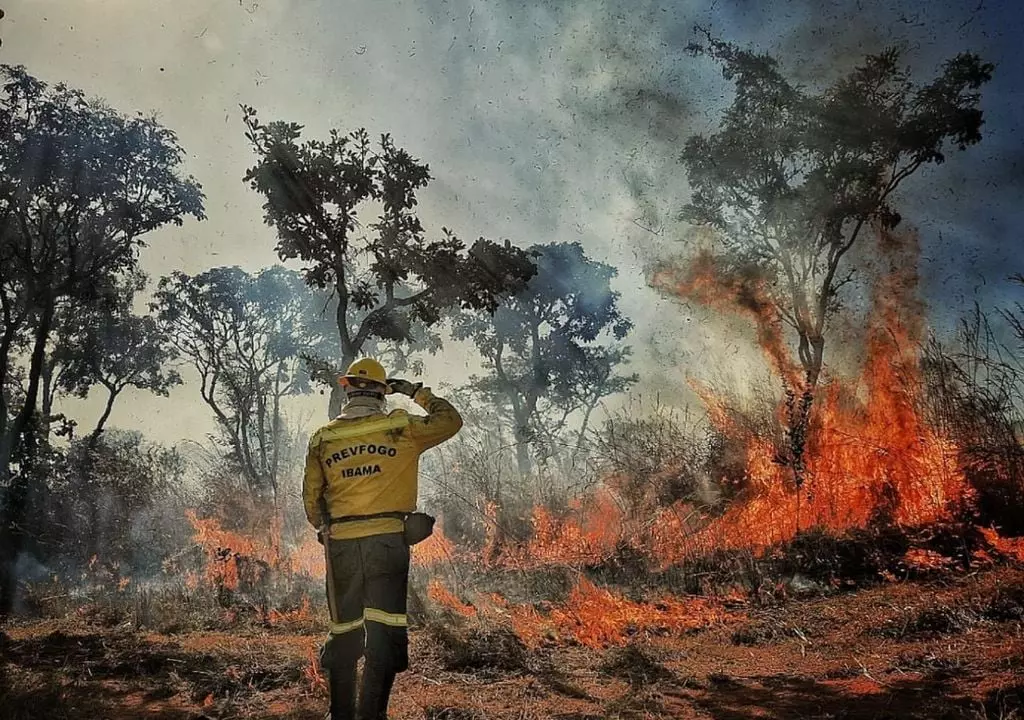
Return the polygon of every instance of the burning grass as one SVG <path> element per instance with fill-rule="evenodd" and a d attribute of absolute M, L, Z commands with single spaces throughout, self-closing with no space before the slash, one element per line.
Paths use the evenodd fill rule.
<path fill-rule="evenodd" d="M 883 714 L 890 706 L 872 702 L 884 686 L 893 705 L 921 718 L 913 693 L 935 693 L 929 682 L 986 669 L 1006 682 L 1005 667 L 961 647 L 952 655 L 921 644 L 972 635 L 1019 647 L 1024 599 L 1019 573 L 1001 566 L 1024 562 L 1024 539 L 1002 533 L 979 497 L 1024 497 L 1020 468 L 1002 460 L 978 463 L 962 437 L 934 419 L 921 362 L 922 334 L 913 265 L 893 261 L 891 271 L 877 280 L 856 373 L 826 377 L 816 391 L 798 478 L 782 438 L 791 409 L 784 398 L 755 422 L 707 386 L 692 384 L 705 403 L 712 442 L 648 462 L 611 467 L 596 491 L 524 513 L 524 533 L 498 533 L 501 513 L 492 502 L 484 510 L 487 531 L 481 542 L 454 542 L 438 523 L 433 536 L 413 549 L 413 609 L 426 625 L 427 658 L 442 673 L 508 682 L 527 697 L 559 696 L 580 706 L 558 709 L 562 717 L 670 716 L 698 706 L 731 718 L 778 700 L 790 717 L 809 716 L 813 696 L 835 703 L 852 698 Z M 133 667 L 151 699 L 184 698 L 210 716 L 231 716 L 262 695 L 299 687 L 311 697 L 322 697 L 323 685 L 308 637 L 300 652 L 264 656 L 257 647 L 186 651 L 168 640 L 144 640 L 125 629 L 152 629 L 165 634 L 218 630 L 272 637 L 323 630 L 323 551 L 306 527 L 298 538 L 276 509 L 231 525 L 215 513 L 187 512 L 193 547 L 166 559 L 159 578 L 134 578 L 119 568 L 73 582 L 49 580 L 32 584 L 24 609 L 33 616 L 71 617 L 93 629 L 85 633 L 4 640 L 9 665 L 37 670 L 60 662 L 61 686 L 37 691 L 52 698 L 95 679 L 131 685 Z M 702 255 L 670 288 L 677 294 L 754 320 L 758 341 L 784 387 L 799 390 L 797 364 L 789 357 L 761 280 L 736 284 Z M 400 717 L 527 717 L 506 706 L 460 704 L 423 690 L 420 704 Z M 859 604 L 860 617 L 842 607 L 840 598 L 866 589 L 892 599 L 888 607 Z M 776 663 L 770 681 L 736 675 L 749 656 Z M 977 585 L 974 595 L 944 587 L 969 582 L 967 573 L 1009 577 L 1002 586 Z M 703 665 L 670 649 L 701 653 L 705 639 L 727 660 Z M 870 667 L 864 660 L 881 642 L 900 646 L 900 655 Z M 558 673 L 554 657 L 584 664 L 591 681 Z M 667 433 L 663 423 L 634 423 L 629 442 L 647 446 L 636 432 Z M 793 679 L 792 666 L 817 653 L 820 667 L 803 666 L 816 680 Z M 921 674 L 921 687 L 877 679 L 886 673 Z M 991 695 L 975 696 L 985 711 L 1018 712 Z M 611 698 L 591 680 L 621 683 L 621 695 Z M 943 701 L 962 719 L 967 705 L 950 696 Z M 4 691 L 18 703 L 27 696 L 10 683 Z M 927 603 L 904 594 L 910 585 L 929 598 Z M 702 680 L 693 680 L 692 663 L 701 666 Z M 818 602 L 819 615 L 801 614 Z"/>
<path fill-rule="evenodd" d="M 465 602 L 438 581 L 432 582 L 429 592 L 431 599 L 446 611 L 449 618 L 484 618 L 507 625 L 525 645 L 532 648 L 554 644 L 577 644 L 595 648 L 625 645 L 636 639 L 695 632 L 729 621 L 730 617 L 721 602 L 704 598 L 665 596 L 645 601 L 634 601 L 613 590 L 597 586 L 582 576 L 563 602 L 515 605 L 496 594 L 481 594 L 476 605 Z"/>
<path fill-rule="evenodd" d="M 715 441 L 704 450 L 708 464 L 698 471 L 667 466 L 660 459 L 608 468 L 604 483 L 584 496 L 565 499 L 559 510 L 539 505 L 523 518 L 527 533 L 499 533 L 499 519 L 508 520 L 492 502 L 484 510 L 487 531 L 480 545 L 454 542 L 439 523 L 433 536 L 414 548 L 414 610 L 429 621 L 430 609 L 421 607 L 423 597 L 460 631 L 437 639 L 453 653 L 447 662 L 486 666 L 498 660 L 472 649 L 488 642 L 506 649 L 509 662 L 521 666 L 513 639 L 529 650 L 557 646 L 618 647 L 742 624 L 746 610 L 889 582 L 948 576 L 1024 559 L 1020 538 L 1006 537 L 979 515 L 978 494 L 960 443 L 929 419 L 920 355 L 924 331 L 917 301 L 912 241 L 882 237 L 880 246 L 891 267 L 876 280 L 857 373 L 826 377 L 815 393 L 799 479 L 779 442 L 789 411 L 784 397 L 757 422 L 732 407 L 728 398 L 696 383 Z M 323 551 L 306 527 L 301 536 L 288 535 L 282 515 L 275 509 L 262 516 L 225 522 L 215 513 L 187 512 L 194 549 L 167 560 L 157 584 L 118 573 L 92 591 L 61 599 L 60 587 L 37 587 L 32 611 L 45 616 L 71 610 L 96 623 L 181 631 L 191 628 L 246 627 L 304 631 L 322 618 Z M 665 288 L 690 299 L 752 320 L 771 368 L 786 387 L 799 389 L 798 364 L 790 356 L 761 280 L 734 282 L 701 255 L 681 275 L 659 278 Z M 659 448 L 678 435 L 657 422 L 630 424 L 630 443 Z M 752 625 L 735 631 L 734 642 L 754 646 L 790 637 L 790 629 Z M 1019 482 L 1018 473 L 988 467 L 985 478 Z M 702 461 L 697 445 L 672 457 L 689 464 Z M 634 435 L 646 430 L 658 435 L 651 444 Z"/>
<path fill-rule="evenodd" d="M 745 608 L 742 622 L 798 628 L 802 636 L 785 632 L 752 645 L 733 645 L 734 624 L 711 626 L 699 634 L 637 635 L 628 643 L 603 649 L 577 644 L 525 645 L 478 601 L 475 617 L 453 620 L 437 615 L 433 618 L 456 639 L 439 640 L 435 626 L 411 634 L 412 671 L 399 676 L 391 716 L 399 720 L 437 716 L 493 718 L 497 719 L 638 717 L 695 720 L 709 717 L 821 717 L 838 714 L 851 720 L 874 720 L 885 716 L 911 720 L 964 719 L 1020 712 L 1018 662 L 1024 646 L 1019 619 L 1009 618 L 1024 582 L 1024 570 L 991 567 L 952 582 L 911 580 L 838 595 L 809 598 L 770 608 Z M 275 717 L 309 720 L 322 717 L 326 699 L 309 659 L 319 638 L 245 629 L 166 636 L 121 629 L 53 622 L 12 625 L 0 648 L 0 718 L 81 718 L 192 720 L 198 717 L 251 720 Z M 891 637 L 867 631 L 904 618 L 902 607 L 997 607 L 1008 611 L 971 627 L 970 632 L 934 638 L 919 636 Z"/>
<path fill-rule="evenodd" d="M 476 595 L 498 588 L 499 600 L 467 600 L 435 588 L 430 597 L 458 615 L 475 616 L 497 605 L 526 644 L 579 643 L 593 647 L 623 644 L 635 635 L 681 634 L 722 623 L 721 608 L 741 603 L 772 605 L 796 598 L 918 578 L 943 577 L 1024 558 L 1020 538 L 1004 537 L 982 514 L 977 483 L 997 477 L 1010 484 L 1023 484 L 1019 469 L 987 467 L 983 479 L 961 440 L 932 420 L 921 354 L 925 331 L 917 289 L 915 237 L 879 233 L 879 251 L 886 267 L 877 277 L 860 344 L 862 351 L 856 373 L 827 376 L 815 390 L 798 478 L 778 437 L 792 413 L 783 397 L 767 424 L 748 421 L 708 387 L 693 385 L 704 402 L 713 431 L 730 447 L 727 475 L 717 479 L 709 466 L 710 486 L 667 500 L 653 485 L 672 469 L 645 465 L 649 490 L 639 487 L 626 468 L 610 473 L 601 488 L 558 513 L 541 506 L 533 510 L 527 539 L 497 541 L 498 511 L 492 504 L 487 510 L 490 531 L 481 549 L 445 545 L 447 559 L 478 566 L 470 574 Z M 659 285 L 688 299 L 753 320 L 759 344 L 782 384 L 799 396 L 802 381 L 798 363 L 788 354 L 779 317 L 772 311 L 768 288 L 759 278 L 731 278 L 703 254 L 678 273 L 658 276 Z M 505 588 L 495 575 L 505 570 L 515 588 Z M 720 503 L 703 502 L 718 483 Z M 561 581 L 533 590 L 533 582 L 547 578 Z M 650 431 L 664 434 L 665 428 L 655 423 Z"/>

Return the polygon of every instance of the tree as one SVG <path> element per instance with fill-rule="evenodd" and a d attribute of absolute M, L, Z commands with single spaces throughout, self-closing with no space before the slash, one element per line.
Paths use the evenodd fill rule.
<path fill-rule="evenodd" d="M 201 187 L 191 178 L 181 176 L 179 168 L 183 155 L 175 134 L 147 116 L 126 117 L 64 85 L 47 86 L 20 67 L 0 66 L 3 88 L 0 98 L 0 310 L 3 326 L 0 342 L 0 379 L 6 389 L 13 376 L 24 373 L 24 393 L 0 393 L 0 487 L 6 487 L 0 512 L 0 618 L 10 610 L 14 596 L 13 566 L 22 544 L 21 523 L 28 499 L 29 467 L 35 441 L 41 380 L 55 320 L 62 307 L 75 312 L 95 302 L 105 279 L 131 272 L 137 266 L 137 252 L 147 233 L 170 223 L 180 225 L 186 215 L 203 218 Z"/>
<path fill-rule="evenodd" d="M 329 330 L 318 314 L 324 298 L 308 291 L 298 273 L 277 265 L 252 275 L 236 267 L 220 267 L 192 276 L 178 271 L 160 280 L 152 307 L 169 341 L 199 374 L 201 397 L 213 412 L 224 440 L 231 449 L 231 458 L 244 477 L 251 492 L 259 498 L 269 492 L 277 499 L 283 427 L 281 405 L 282 398 L 309 391 L 309 377 L 299 356 L 305 352 L 330 353 Z"/>
<path fill-rule="evenodd" d="M 153 318 L 135 316 L 131 308 L 136 293 L 146 286 L 146 276 L 137 270 L 121 276 L 97 278 L 94 302 L 82 307 L 60 306 L 54 318 L 53 341 L 44 358 L 41 381 L 39 421 L 44 439 L 54 433 L 53 426 L 58 423 L 57 435 L 72 436 L 77 421 L 53 412 L 55 400 L 62 392 L 84 399 L 97 385 L 107 394 L 104 408 L 91 431 L 85 438 L 74 443 L 73 463 L 79 478 L 94 478 L 100 471 L 95 465 L 102 464 L 105 448 L 100 441 L 116 401 L 127 387 L 133 387 L 167 397 L 170 389 L 181 381 L 177 371 L 166 368 L 174 354 Z M 85 492 L 75 500 L 88 510 L 84 525 L 86 558 L 100 551 L 102 508 L 109 500 L 102 492 Z M 100 487 L 102 480 L 97 478 L 84 484 L 95 489 Z M 48 448 L 49 454 L 54 456 L 55 448 Z M 32 459 L 38 465 L 38 451 Z"/>
<path fill-rule="evenodd" d="M 302 261 L 304 279 L 310 287 L 330 290 L 336 303 L 334 321 L 339 340 L 340 366 L 328 360 L 318 378 L 332 385 L 329 413 L 332 418 L 342 406 L 343 394 L 334 379 L 373 342 L 409 349 L 442 319 L 446 310 L 456 307 L 494 311 L 502 294 L 517 289 L 534 271 L 527 255 L 507 243 L 503 246 L 480 238 L 469 248 L 445 227 L 440 240 L 428 240 L 417 213 L 417 192 L 430 182 L 429 169 L 384 134 L 374 148 L 365 129 L 344 134 L 332 129 L 327 140 L 301 140 L 302 125 L 284 122 L 260 123 L 253 108 L 242 106 L 246 135 L 259 161 L 243 177 L 264 199 L 264 221 L 278 232 L 277 253 L 281 259 Z"/>
<path fill-rule="evenodd" d="M 472 379 L 476 390 L 506 410 L 511 417 L 519 470 L 527 475 L 532 467 L 529 446 L 555 443 L 572 415 L 582 414 L 574 445 L 581 447 L 593 411 L 602 398 L 624 390 L 637 380 L 636 375 L 619 375 L 616 370 L 628 361 L 631 349 L 621 343 L 633 325 L 618 309 L 619 294 L 611 289 L 610 282 L 617 272 L 612 266 L 589 259 L 578 243 L 554 243 L 531 246 L 530 253 L 536 257 L 537 271 L 522 290 L 512 296 L 494 313 L 463 314 L 454 320 L 455 338 L 473 340 L 489 373 Z"/>
<path fill-rule="evenodd" d="M 153 317 L 135 315 L 131 308 L 135 293 L 144 287 L 146 277 L 140 274 L 118 283 L 107 301 L 76 313 L 69 313 L 57 327 L 56 340 L 44 370 L 43 417 L 49 417 L 55 393 L 62 391 L 83 399 L 96 386 L 102 387 L 107 396 L 103 411 L 88 436 L 88 442 L 94 446 L 104 429 L 117 399 L 126 388 L 132 387 L 166 397 L 173 386 L 180 384 L 181 379 L 176 370 L 167 368 L 176 354 Z"/>
<path fill-rule="evenodd" d="M 690 47 L 694 54 L 708 56 L 720 64 L 725 78 L 735 84 L 735 98 L 724 112 L 716 134 L 690 136 L 681 155 L 694 195 L 683 211 L 683 219 L 718 230 L 727 251 L 722 264 L 735 276 L 736 286 L 756 294 L 766 288 L 775 316 L 794 332 L 802 377 L 790 396 L 800 397 L 790 417 L 791 458 L 799 485 L 802 477 L 802 443 L 812 400 L 823 366 L 828 322 L 839 307 L 840 290 L 854 275 L 847 258 L 865 229 L 874 225 L 890 229 L 901 221 L 892 199 L 897 188 L 924 165 L 942 163 L 950 149 L 963 150 L 981 140 L 980 88 L 991 78 L 994 67 L 973 54 L 959 54 L 945 63 L 939 76 L 924 84 L 916 84 L 897 49 L 867 56 L 861 65 L 818 93 L 796 85 L 785 77 L 775 58 L 739 48 L 705 34 L 708 42 Z"/>

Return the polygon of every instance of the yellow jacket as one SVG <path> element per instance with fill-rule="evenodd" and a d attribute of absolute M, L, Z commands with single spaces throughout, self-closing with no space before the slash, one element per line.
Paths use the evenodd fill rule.
<path fill-rule="evenodd" d="M 313 434 L 308 446 L 303 487 L 303 502 L 308 521 L 317 528 L 322 524 L 320 500 L 324 498 L 331 518 L 395 511 L 410 512 L 416 509 L 418 486 L 418 461 L 421 453 L 455 435 L 462 426 L 461 416 L 450 403 L 433 395 L 425 386 L 416 393 L 414 401 L 428 412 L 425 417 L 412 415 L 399 408 L 388 414 L 378 413 L 356 418 L 336 418 Z M 331 539 L 344 539 L 403 531 L 402 521 L 394 518 L 379 518 L 331 525 Z"/>

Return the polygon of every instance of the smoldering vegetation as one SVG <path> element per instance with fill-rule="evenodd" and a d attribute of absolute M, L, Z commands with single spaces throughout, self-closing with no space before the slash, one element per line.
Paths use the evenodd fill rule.
<path fill-rule="evenodd" d="M 673 715 L 681 707 L 763 706 L 781 686 L 796 717 L 824 692 L 836 708 L 858 698 L 872 717 L 884 711 L 861 689 L 825 683 L 910 671 L 926 677 L 892 702 L 900 709 L 963 716 L 972 701 L 1017 713 L 994 688 L 971 686 L 982 675 L 1006 686 L 1021 624 L 1020 562 L 1024 562 L 1022 443 L 1024 307 L 978 308 L 948 334 L 926 327 L 918 273 L 919 237 L 903 223 L 897 190 L 920 170 L 982 141 L 981 96 L 994 67 L 973 52 L 950 56 L 927 78 L 907 70 L 899 47 L 868 55 L 826 82 L 799 84 L 778 59 L 700 30 L 685 56 L 720 69 L 733 94 L 715 129 L 684 141 L 680 167 L 692 192 L 682 214 L 703 247 L 652 269 L 646 281 L 665 298 L 721 317 L 760 374 L 735 388 L 696 372 L 646 386 L 634 358 L 635 321 L 616 285 L 618 267 L 591 257 L 579 242 L 466 241 L 452 228 L 428 226 L 418 207 L 432 170 L 389 135 L 342 127 L 316 137 L 294 118 L 270 119 L 243 105 L 239 130 L 252 156 L 243 182 L 258 199 L 282 264 L 252 272 L 228 266 L 147 279 L 138 261 L 150 234 L 204 218 L 205 191 L 183 169 L 184 147 L 156 118 L 126 116 L 66 85 L 44 83 L 19 67 L 2 66 L 0 185 L 3 335 L 0 339 L 0 611 L 4 665 L 34 686 L 0 685 L 7 707 L 55 706 L 91 679 L 223 717 L 251 714 L 275 692 L 320 699 L 324 689 L 312 637 L 323 629 L 323 555 L 301 501 L 309 419 L 291 411 L 297 399 L 319 397 L 332 417 L 345 401 L 337 376 L 362 354 L 382 357 L 393 376 L 419 376 L 434 354 L 473 357 L 457 387 L 434 387 L 461 410 L 465 429 L 422 461 L 421 504 L 440 518 L 434 535 L 414 548 L 410 610 L 418 656 L 448 684 L 495 682 L 550 703 L 578 702 L 561 717 Z M 205 440 L 172 446 L 109 425 L 126 392 L 190 393 L 215 428 Z M 812 679 L 794 678 L 787 666 L 761 678 L 741 677 L 722 662 L 685 669 L 703 641 L 789 665 L 821 651 Z M 488 717 L 494 706 L 449 705 L 420 687 L 427 717 Z M 64 414 L 62 402 L 96 393 L 105 403 L 98 420 Z M 898 645 L 880 668 L 861 663 L 865 643 Z M 953 688 L 918 709 L 912 700 L 941 676 Z M 989 655 L 952 643 L 971 632 L 987 639 Z M 855 650 L 860 669 L 824 657 L 835 648 Z M 913 592 L 930 598 L 901 611 L 885 603 Z M 646 95 L 640 101 L 681 111 L 671 97 Z M 939 655 L 916 645 L 938 639 L 951 642 Z M 662 398 L 683 394 L 694 401 L 684 408 Z M 59 661 L 58 678 L 36 671 Z M 662 141 L 676 126 L 649 128 Z M 864 297 L 847 297 L 855 277 Z M 610 698 L 600 684 L 627 689 Z"/>

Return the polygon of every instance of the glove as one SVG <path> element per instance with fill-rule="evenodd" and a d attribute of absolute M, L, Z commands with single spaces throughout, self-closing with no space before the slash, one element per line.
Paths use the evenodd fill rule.
<path fill-rule="evenodd" d="M 423 383 L 413 383 L 403 379 L 393 378 L 386 381 L 389 392 L 403 394 L 412 398 L 423 387 Z"/>

